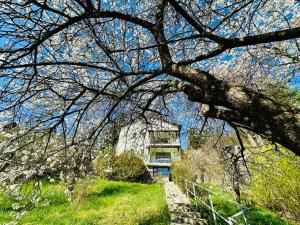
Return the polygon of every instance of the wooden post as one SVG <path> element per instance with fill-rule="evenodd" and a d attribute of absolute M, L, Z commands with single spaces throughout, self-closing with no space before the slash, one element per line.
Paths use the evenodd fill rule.
<path fill-rule="evenodd" d="M 217 225 L 216 216 L 214 212 L 213 202 L 212 201 L 210 193 L 209 196 L 209 200 L 212 212 L 214 223 L 216 225 Z"/>

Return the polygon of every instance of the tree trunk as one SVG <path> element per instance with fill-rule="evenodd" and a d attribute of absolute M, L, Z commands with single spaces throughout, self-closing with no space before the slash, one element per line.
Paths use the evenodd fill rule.
<path fill-rule="evenodd" d="M 238 127 L 242 127 L 248 130 L 261 135 L 273 142 L 278 143 L 292 151 L 300 157 L 300 113 L 299 109 L 295 109 L 290 106 L 279 103 L 269 97 L 250 89 L 236 85 L 231 85 L 224 81 L 217 79 L 212 75 L 204 71 L 198 70 L 191 67 L 174 64 L 168 68 L 168 72 L 175 77 L 185 81 L 186 82 L 174 81 L 170 85 L 186 94 L 191 101 L 203 103 L 208 106 L 202 113 L 208 117 L 220 119 L 231 123 Z"/>

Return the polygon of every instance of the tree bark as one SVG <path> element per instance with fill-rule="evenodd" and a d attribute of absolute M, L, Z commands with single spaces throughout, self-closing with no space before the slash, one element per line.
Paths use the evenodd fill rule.
<path fill-rule="evenodd" d="M 289 149 L 300 157 L 300 111 L 289 106 L 277 102 L 273 99 L 251 89 L 236 85 L 231 85 L 224 81 L 215 78 L 212 74 L 186 66 L 181 66 L 177 64 L 173 64 L 168 68 L 170 74 L 186 82 L 174 81 L 172 86 L 185 93 L 191 101 L 207 104 L 208 106 L 203 112 L 205 116 L 220 119 L 231 123 L 238 127 L 242 127 L 250 131 L 254 132 L 263 136 L 272 142 L 276 142 Z"/>

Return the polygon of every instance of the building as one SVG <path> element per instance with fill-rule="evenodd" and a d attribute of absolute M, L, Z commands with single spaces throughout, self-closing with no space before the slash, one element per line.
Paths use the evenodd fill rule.
<path fill-rule="evenodd" d="M 180 142 L 180 125 L 171 124 L 165 121 L 159 120 L 151 121 L 151 124 L 146 124 L 141 120 L 137 120 L 137 121 L 123 127 L 121 129 L 118 142 L 116 149 L 116 154 L 120 154 L 128 151 L 133 153 L 141 157 L 144 161 L 150 172 L 154 174 L 159 172 L 163 174 L 163 175 L 167 175 L 170 170 L 171 162 L 180 158 L 181 153 Z"/>

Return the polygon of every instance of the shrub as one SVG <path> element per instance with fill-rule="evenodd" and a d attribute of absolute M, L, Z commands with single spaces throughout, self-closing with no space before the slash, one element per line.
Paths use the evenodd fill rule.
<path fill-rule="evenodd" d="M 129 153 L 124 153 L 124 154 L 117 156 L 113 159 L 112 166 L 112 171 L 110 175 L 110 179 L 117 180 L 133 182 L 148 183 L 152 180 L 149 172 L 142 159 L 141 159 L 137 156 L 133 155 Z"/>
<path fill-rule="evenodd" d="M 172 163 L 172 179 L 176 182 L 180 184 L 180 183 L 182 180 L 182 178 L 184 178 L 188 180 L 193 181 L 195 182 L 197 177 L 194 170 L 191 167 L 191 165 L 188 159 L 182 159 Z"/>
<path fill-rule="evenodd" d="M 275 152 L 269 152 L 268 156 L 263 155 L 253 156 L 253 160 L 257 163 L 251 167 L 252 177 L 250 185 L 246 188 L 246 196 L 250 199 L 265 207 L 266 207 L 289 219 L 296 220 L 300 220 L 300 203 L 299 199 L 300 193 L 300 186 L 299 179 L 300 175 L 299 158 L 282 148 L 280 148 L 281 153 Z M 260 151 L 263 151 L 270 150 L 266 147 Z"/>
<path fill-rule="evenodd" d="M 100 178 L 102 178 L 103 179 L 108 177 L 109 164 L 109 160 L 105 158 L 100 158 L 100 157 L 96 159 L 93 164 L 93 170 L 95 174 L 96 175 Z"/>
<path fill-rule="evenodd" d="M 213 149 L 203 146 L 198 150 L 189 150 L 185 151 L 185 152 L 180 160 L 176 161 L 172 164 L 172 172 L 173 180 L 178 181 L 183 178 L 184 178 L 190 181 L 202 183 L 214 183 L 218 181 L 222 180 L 223 175 L 224 173 L 222 165 L 219 157 L 217 152 Z"/>

